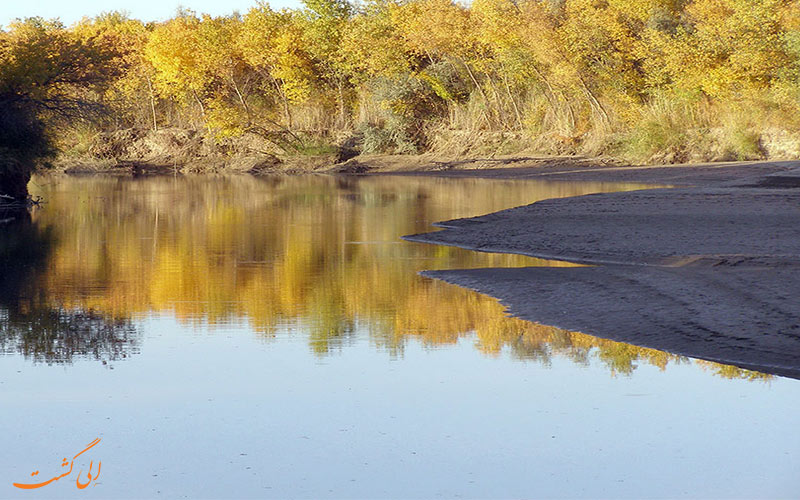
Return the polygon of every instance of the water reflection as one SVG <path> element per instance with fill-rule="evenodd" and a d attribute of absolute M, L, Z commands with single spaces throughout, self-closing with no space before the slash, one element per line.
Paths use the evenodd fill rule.
<path fill-rule="evenodd" d="M 76 310 L 72 311 L 46 308 L 33 308 L 23 311 L 16 309 L 0 310 L 0 350 L 5 353 L 18 352 L 37 362 L 56 363 L 71 363 L 75 357 L 86 357 L 100 360 L 105 363 L 123 358 L 138 351 L 138 341 L 137 330 L 129 320 L 111 320 L 95 312 Z"/>
<path fill-rule="evenodd" d="M 638 362 L 662 367 L 687 360 L 662 352 L 609 341 L 507 317 L 498 302 L 463 289 L 416 275 L 422 269 L 567 265 L 514 255 L 488 254 L 400 241 L 400 235 L 426 231 L 434 221 L 482 214 L 543 199 L 642 187 L 637 185 L 422 178 L 283 177 L 243 178 L 37 178 L 33 189 L 49 203 L 34 214 L 34 233 L 48 241 L 31 241 L 26 248 L 46 249 L 37 265 L 1 298 L 6 310 L 3 340 L 17 349 L 48 360 L 67 360 L 76 353 L 111 357 L 136 344 L 135 321 L 152 313 L 169 313 L 185 325 L 203 324 L 220 325 L 245 320 L 257 334 L 268 340 L 286 326 L 304 334 L 311 351 L 323 357 L 366 331 L 374 345 L 399 357 L 410 338 L 432 346 L 452 344 L 473 334 L 478 349 L 492 356 L 507 349 L 515 358 L 550 363 L 554 355 L 583 363 L 596 356 L 615 373 L 630 374 Z M 35 309 L 20 309 L 29 290 L 36 290 Z M 25 327 L 41 330 L 39 344 L 25 340 Z M 723 376 L 752 378 L 751 372 L 716 370 Z M 10 253 L 7 260 L 13 268 L 29 256 Z M 57 332 L 84 332 L 81 338 Z"/>
<path fill-rule="evenodd" d="M 137 349 L 137 330 L 128 319 L 110 319 L 99 313 L 81 308 L 66 309 L 50 302 L 46 289 L 39 287 L 40 279 L 46 274 L 47 262 L 53 248 L 57 246 L 51 229 L 42 230 L 26 217 L 4 225 L 0 237 L 0 353 L 18 353 L 37 362 L 56 363 L 69 363 L 76 357 L 89 357 L 106 362 L 126 357 Z"/>

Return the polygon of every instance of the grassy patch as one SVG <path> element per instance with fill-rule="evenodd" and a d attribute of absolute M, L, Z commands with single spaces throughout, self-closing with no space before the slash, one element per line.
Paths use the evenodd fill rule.
<path fill-rule="evenodd" d="M 304 156 L 317 156 L 335 154 L 338 152 L 338 148 L 334 145 L 321 141 L 304 141 L 297 149 L 297 154 Z"/>
<path fill-rule="evenodd" d="M 760 134 L 742 127 L 737 127 L 731 130 L 727 130 L 724 136 L 726 149 L 734 159 L 741 160 L 752 160 L 764 158 L 764 154 L 760 140 Z"/>

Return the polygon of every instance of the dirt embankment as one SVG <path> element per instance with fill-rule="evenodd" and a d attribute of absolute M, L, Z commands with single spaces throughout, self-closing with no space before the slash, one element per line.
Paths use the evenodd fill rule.
<path fill-rule="evenodd" d="M 55 162 L 57 170 L 70 173 L 172 174 L 181 173 L 245 173 L 260 174 L 309 172 L 359 174 L 371 173 L 518 178 L 547 178 L 551 180 L 614 180 L 636 182 L 649 178 L 652 182 L 675 184 L 676 177 L 692 184 L 719 177 L 717 169 L 721 166 L 730 167 L 731 163 L 696 165 L 687 170 L 675 165 L 655 167 L 631 167 L 617 159 L 574 156 L 544 156 L 525 152 L 514 155 L 475 156 L 456 158 L 449 154 L 431 152 L 417 155 L 361 154 L 358 135 L 345 137 L 336 145 L 319 146 L 309 139 L 303 140 L 293 134 L 276 137 L 250 132 L 234 138 L 217 138 L 203 131 L 175 128 L 154 130 L 130 128 L 95 135 L 87 144 L 73 147 L 71 152 L 62 154 Z M 747 169 L 755 170 L 751 162 Z"/>
<path fill-rule="evenodd" d="M 334 146 L 314 147 L 294 136 L 282 146 L 278 146 L 275 139 L 249 132 L 239 137 L 219 139 L 202 132 L 185 129 L 170 128 L 156 131 L 141 129 L 125 129 L 95 135 L 88 144 L 60 156 L 55 163 L 58 170 L 68 173 L 170 174 L 181 173 L 243 173 L 260 174 L 287 173 L 291 174 L 312 172 L 358 174 L 377 172 L 443 171 L 517 166 L 524 164 L 530 166 L 554 160 L 550 158 L 508 157 L 451 161 L 433 154 L 411 155 L 361 155 L 357 138 L 351 137 Z M 585 162 L 581 158 L 568 161 Z"/>
<path fill-rule="evenodd" d="M 559 171 L 535 174 L 563 180 L 582 180 L 599 174 L 605 180 L 692 184 L 696 187 L 611 193 L 545 201 L 488 215 L 440 223 L 443 231 L 407 236 L 407 240 L 458 246 L 484 251 L 516 253 L 591 264 L 595 267 L 461 270 L 427 272 L 428 276 L 465 286 L 500 299 L 514 315 L 529 320 L 644 346 L 800 379 L 800 162 L 700 166 L 695 172 L 685 167 Z"/>
<path fill-rule="evenodd" d="M 60 155 L 54 163 L 57 171 L 69 173 L 150 174 L 206 173 L 255 174 L 326 172 L 362 173 L 374 168 L 359 162 L 347 162 L 359 153 L 351 138 L 337 146 L 316 144 L 313 140 L 301 140 L 299 136 L 289 133 L 248 132 L 238 137 L 219 138 L 205 132 L 179 128 L 168 128 L 156 130 L 130 128 L 97 134 L 86 144 L 75 146 Z"/>
<path fill-rule="evenodd" d="M 156 131 L 140 129 L 124 129 L 95 135 L 83 152 L 63 155 L 56 160 L 56 169 L 70 173 L 93 173 L 98 172 L 113 173 L 154 174 L 229 171 L 233 173 L 272 169 L 279 162 L 273 153 L 274 145 L 254 135 L 248 135 L 235 140 L 216 141 L 199 132 L 183 129 L 163 129 Z"/>

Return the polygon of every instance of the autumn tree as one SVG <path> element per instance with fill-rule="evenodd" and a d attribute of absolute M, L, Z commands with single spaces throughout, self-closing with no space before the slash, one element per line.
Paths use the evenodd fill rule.
<path fill-rule="evenodd" d="M 534 147 L 553 152 L 607 152 L 628 154 L 641 145 L 645 161 L 657 150 L 678 149 L 682 154 L 664 156 L 665 161 L 687 160 L 685 151 L 707 140 L 732 123 L 747 121 L 749 128 L 745 157 L 761 156 L 758 135 L 765 127 L 798 127 L 800 89 L 800 9 L 798 0 L 475 0 L 467 4 L 451 0 L 306 0 L 301 8 L 277 10 L 260 1 L 245 14 L 213 17 L 183 10 L 167 21 L 147 24 L 114 12 L 85 20 L 68 29 L 55 22 L 32 20 L 16 23 L 0 34 L 0 94 L 4 98 L 3 120 L 27 125 L 5 126 L 6 144 L 32 143 L 26 150 L 47 150 L 39 117 L 82 119 L 101 107 L 111 111 L 103 128 L 192 128 L 217 142 L 256 133 L 290 154 L 303 151 L 305 142 L 360 141 L 364 151 L 409 153 L 442 147 L 461 133 L 460 155 L 482 142 L 514 138 L 518 147 Z"/>
<path fill-rule="evenodd" d="M 337 111 L 337 117 L 334 127 L 343 128 L 347 126 L 349 118 L 345 109 L 348 102 L 348 69 L 341 48 L 345 28 L 353 12 L 353 6 L 344 0 L 304 0 L 305 7 L 299 20 L 303 34 L 303 40 L 309 54 L 314 61 L 316 73 L 324 90 L 334 93 Z"/>
<path fill-rule="evenodd" d="M 159 100 L 153 83 L 154 69 L 145 57 L 144 51 L 151 29 L 139 20 L 130 19 L 126 14 L 118 12 L 109 12 L 90 19 L 86 17 L 72 28 L 75 35 L 84 40 L 94 40 L 113 51 L 115 55 L 111 63 L 117 70 L 102 98 L 113 114 L 114 122 L 123 126 L 132 126 L 158 128 L 158 109 Z"/>
<path fill-rule="evenodd" d="M 27 196 L 27 184 L 32 170 L 38 161 L 52 153 L 52 136 L 56 128 L 75 121 L 97 118 L 104 104 L 97 97 L 103 93 L 118 70 L 111 64 L 118 55 L 114 47 L 110 47 L 95 37 L 82 37 L 66 29 L 58 21 L 47 21 L 38 17 L 11 23 L 7 31 L 0 33 L 0 194 L 21 204 Z"/>
<path fill-rule="evenodd" d="M 193 101 L 196 105 L 203 122 L 206 117 L 206 108 L 204 101 L 209 85 L 209 77 L 206 64 L 201 57 L 199 36 L 200 20 L 193 11 L 182 11 L 173 19 L 156 27 L 152 32 L 144 49 L 146 60 L 155 70 L 154 83 L 158 93 L 168 99 L 172 99 L 185 105 Z"/>

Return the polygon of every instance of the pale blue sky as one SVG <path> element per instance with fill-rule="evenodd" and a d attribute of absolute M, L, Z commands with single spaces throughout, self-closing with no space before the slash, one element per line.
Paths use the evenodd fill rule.
<path fill-rule="evenodd" d="M 171 17 L 179 6 L 191 9 L 201 13 L 216 15 L 228 14 L 236 10 L 243 13 L 256 4 L 256 0 L 98 0 L 0 0 L 0 25 L 5 26 L 16 18 L 39 16 L 46 18 L 60 18 L 64 24 L 70 25 L 84 16 L 94 16 L 103 12 L 118 10 L 126 11 L 133 17 L 144 21 L 161 20 Z M 273 8 L 296 7 L 300 5 L 300 0 L 273 0 L 268 2 Z"/>

